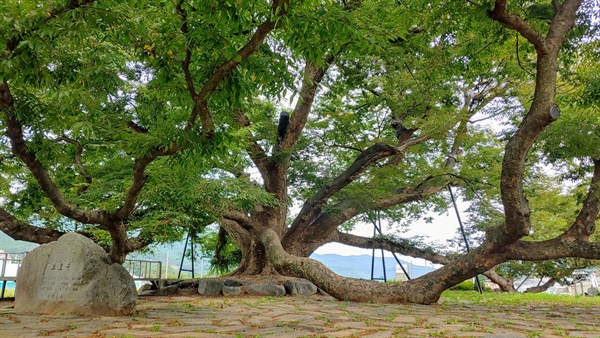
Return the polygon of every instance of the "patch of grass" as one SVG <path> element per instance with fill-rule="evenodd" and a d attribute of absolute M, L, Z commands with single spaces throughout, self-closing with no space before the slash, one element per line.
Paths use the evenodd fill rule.
<path fill-rule="evenodd" d="M 161 329 L 160 325 L 155 324 L 153 325 L 149 328 L 149 331 L 154 332 L 160 332 L 161 330 Z"/>
<path fill-rule="evenodd" d="M 456 318 L 447 318 L 445 321 L 446 324 L 459 324 L 461 320 Z"/>
<path fill-rule="evenodd" d="M 437 331 L 430 332 L 427 334 L 431 337 L 446 337 L 448 333 L 452 332 L 449 330 L 435 330 Z"/>
<path fill-rule="evenodd" d="M 575 329 L 579 331 L 596 331 L 596 328 L 594 324 L 594 327 L 591 327 L 587 325 L 577 324 L 579 323 L 574 323 Z"/>
<path fill-rule="evenodd" d="M 353 317 L 352 316 L 352 321 L 357 322 L 363 322 L 369 326 L 374 326 L 374 320 L 365 316 L 358 315 Z"/>
<path fill-rule="evenodd" d="M 571 296 L 569 295 L 555 295 L 543 293 L 530 294 L 528 293 L 506 293 L 484 292 L 482 295 L 475 291 L 455 291 L 449 290 L 442 293 L 439 302 L 441 304 L 454 304 L 457 302 L 466 302 L 484 304 L 489 307 L 524 305 L 543 305 L 556 306 L 560 308 L 565 307 L 585 307 L 600 306 L 600 297 Z"/>
<path fill-rule="evenodd" d="M 493 329 L 489 327 L 483 326 L 481 323 L 477 322 L 472 322 L 467 326 L 461 329 L 461 331 L 466 332 L 482 332 L 493 333 Z"/>
<path fill-rule="evenodd" d="M 545 331 L 541 330 L 539 331 L 531 331 L 525 332 L 525 333 L 528 338 L 536 338 L 540 337 L 543 333 Z"/>
<path fill-rule="evenodd" d="M 552 332 L 556 335 L 562 336 L 563 337 L 567 337 L 568 335 L 568 334 L 565 330 L 558 326 L 554 325 L 553 324 Z"/>
<path fill-rule="evenodd" d="M 394 329 L 392 333 L 393 333 L 393 336 L 403 335 L 407 334 L 411 326 L 407 325 L 403 325 L 405 326 L 401 326 Z"/>
<path fill-rule="evenodd" d="M 399 312 L 397 310 L 393 310 L 391 313 L 386 316 L 386 320 L 388 321 L 392 321 L 398 316 Z"/>

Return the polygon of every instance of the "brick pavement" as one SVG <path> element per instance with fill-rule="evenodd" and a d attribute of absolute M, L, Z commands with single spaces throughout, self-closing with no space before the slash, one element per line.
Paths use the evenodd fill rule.
<path fill-rule="evenodd" d="M 337 301 L 328 297 L 309 297 L 305 298 L 279 297 L 204 298 L 196 296 L 175 296 L 171 297 L 146 297 L 139 300 L 137 314 L 124 317 L 101 317 L 55 316 L 15 314 L 9 301 L 0 301 L 0 338 L 49 336 L 56 337 L 117 337 L 122 338 L 147 337 L 369 337 L 600 337 L 600 308 L 560 308 L 538 305 L 511 307 L 507 306 L 491 308 L 480 304 L 440 302 L 436 305 L 363 304 Z"/>

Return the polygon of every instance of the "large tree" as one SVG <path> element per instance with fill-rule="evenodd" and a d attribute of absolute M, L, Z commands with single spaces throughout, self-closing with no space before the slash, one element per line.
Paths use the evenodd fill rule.
<path fill-rule="evenodd" d="M 524 4 L 507 7 L 506 0 L 483 6 L 468 2 L 325 1 L 219 2 L 212 4 L 182 0 L 174 5 L 156 0 L 142 9 L 137 2 L 70 1 L 42 8 L 34 4 L 5 5 L 6 20 L 1 24 L 4 48 L 0 89 L 0 109 L 8 139 L 3 143 L 6 190 L 1 228 L 13 236 L 41 242 L 55 239 L 61 232 L 33 226 L 17 220 L 13 214 L 64 223 L 63 216 L 85 226 L 91 236 L 111 235 L 110 257 L 121 263 L 126 254 L 178 229 L 218 221 L 222 241 L 229 237 L 243 254 L 235 274 L 283 274 L 307 278 L 340 300 L 432 303 L 449 287 L 509 260 L 541 260 L 568 257 L 599 258 L 600 245 L 588 239 L 594 231 L 599 205 L 597 193 L 600 168 L 597 153 L 578 154 L 595 166 L 591 178 L 582 170 L 590 187 L 571 226 L 554 238 L 538 241 L 523 241 L 531 229 L 530 212 L 523 185 L 533 164 L 528 154 L 545 128 L 559 117 L 554 104 L 558 71 L 569 71 L 569 63 L 559 64 L 559 51 L 575 24 L 581 0 L 533 4 L 524 18 L 513 13 Z M 499 186 L 503 213 L 500 223 L 490 226 L 480 246 L 453 261 L 403 242 L 357 237 L 340 230 L 378 210 L 392 223 L 405 224 L 430 209 L 446 206 L 442 192 L 448 185 L 468 182 L 460 174 L 479 165 L 479 183 Z M 362 247 L 384 247 L 407 254 L 446 261 L 446 266 L 421 278 L 392 286 L 343 278 L 307 257 L 319 246 L 334 241 Z M 501 155 L 478 120 L 495 116 L 509 118 L 513 127 Z M 291 99 L 285 93 L 292 93 L 295 103 L 285 115 L 277 101 Z M 498 180 L 486 178 L 486 166 L 501 166 Z M 528 86 L 535 89 L 523 106 L 518 101 Z M 589 38 L 567 41 L 582 46 Z"/>

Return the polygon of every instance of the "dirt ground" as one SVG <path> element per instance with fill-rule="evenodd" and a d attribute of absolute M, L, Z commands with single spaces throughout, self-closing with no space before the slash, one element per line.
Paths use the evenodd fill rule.
<path fill-rule="evenodd" d="M 565 307 L 546 305 L 508 306 L 490 306 L 468 302 L 441 300 L 435 305 L 416 305 L 372 304 L 341 302 L 325 296 L 299 297 L 274 297 L 208 298 L 196 296 L 174 296 L 170 297 L 141 297 L 138 303 L 136 314 L 124 317 L 110 317 L 52 316 L 14 313 L 12 301 L 0 301 L 0 338 L 49 336 L 58 337 L 294 337 L 600 337 L 600 307 Z"/>

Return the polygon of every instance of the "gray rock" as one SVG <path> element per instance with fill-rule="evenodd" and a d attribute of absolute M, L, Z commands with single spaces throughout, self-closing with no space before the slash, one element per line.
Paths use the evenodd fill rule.
<path fill-rule="evenodd" d="M 195 284 L 193 280 L 185 280 L 178 283 L 178 284 L 180 288 L 188 288 Z"/>
<path fill-rule="evenodd" d="M 156 296 L 158 291 L 159 290 L 153 289 L 151 290 L 146 290 L 140 293 L 139 292 L 139 296 Z"/>
<path fill-rule="evenodd" d="M 164 286 L 178 285 L 179 284 L 184 281 L 180 279 L 175 279 L 177 280 L 165 280 L 164 282 Z"/>
<path fill-rule="evenodd" d="M 243 282 L 243 281 L 231 279 L 228 279 L 224 281 L 224 285 L 226 286 L 235 287 L 239 287 L 244 285 L 247 284 Z"/>
<path fill-rule="evenodd" d="M 300 280 L 290 280 L 285 282 L 284 286 L 287 294 L 294 296 L 310 296 L 316 294 L 318 288 L 314 284 L 307 280 L 302 279 Z"/>
<path fill-rule="evenodd" d="M 160 289 L 157 294 L 162 296 L 169 295 L 177 294 L 179 287 L 178 285 L 170 285 Z"/>
<path fill-rule="evenodd" d="M 248 295 L 255 296 L 284 296 L 286 293 L 285 287 L 281 285 L 245 285 L 245 290 Z"/>
<path fill-rule="evenodd" d="M 198 293 L 203 296 L 216 296 L 221 294 L 224 285 L 222 281 L 216 280 L 200 280 L 198 284 Z"/>
<path fill-rule="evenodd" d="M 109 257 L 102 248 L 89 239 L 76 233 L 67 233 L 54 242 L 42 245 L 32 251 L 26 255 L 18 272 L 15 295 L 15 311 L 24 313 L 99 315 L 128 315 L 135 309 L 137 298 L 136 286 L 133 279 L 124 267 L 111 261 Z"/>
<path fill-rule="evenodd" d="M 587 295 L 592 296 L 598 296 L 599 292 L 598 288 L 594 287 L 589 287 L 587 290 Z"/>
<path fill-rule="evenodd" d="M 242 288 L 239 286 L 229 286 L 225 285 L 222 291 L 224 296 L 234 296 L 241 295 L 242 293 Z"/>
<path fill-rule="evenodd" d="M 152 285 L 150 284 L 142 284 L 138 290 L 138 294 L 141 295 L 146 291 L 154 290 Z"/>
<path fill-rule="evenodd" d="M 180 295 L 193 295 L 197 294 L 197 289 L 195 288 L 180 288 L 177 290 L 177 294 Z"/>

